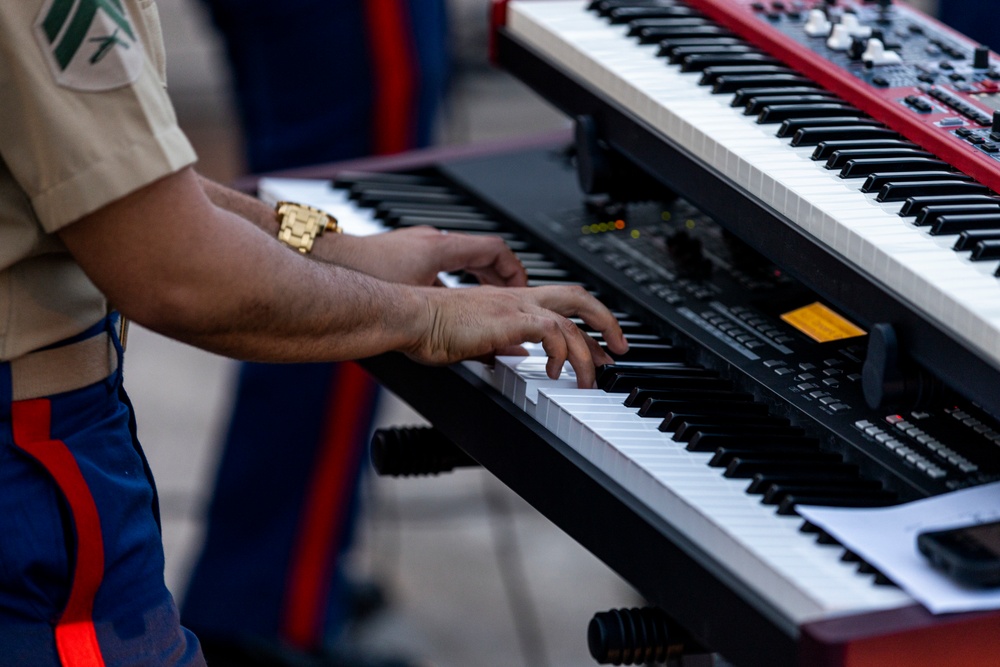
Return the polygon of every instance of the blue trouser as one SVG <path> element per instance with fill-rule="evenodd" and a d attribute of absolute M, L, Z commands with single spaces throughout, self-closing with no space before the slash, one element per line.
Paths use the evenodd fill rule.
<path fill-rule="evenodd" d="M 304 649 L 319 649 L 330 629 L 342 626 L 346 612 L 345 592 L 339 562 L 353 528 L 359 467 L 366 461 L 363 446 L 375 410 L 376 386 L 356 364 L 242 365 L 238 392 L 208 518 L 209 526 L 205 546 L 193 574 L 184 605 L 184 623 L 207 637 L 247 640 L 278 639 Z"/>
<path fill-rule="evenodd" d="M 375 405 L 374 384 L 350 365 L 327 364 L 280 366 L 244 363 L 209 512 L 206 544 L 193 572 L 182 610 L 183 622 L 208 638 L 227 640 L 281 641 L 306 650 L 318 649 L 343 630 L 349 596 L 340 565 L 351 543 L 360 473 Z M 262 172 L 413 148 L 429 144 L 434 113 L 445 89 L 449 59 L 444 0 L 205 0 L 226 43 L 251 171 Z"/>
<path fill-rule="evenodd" d="M 205 665 L 197 640 L 179 625 L 177 610 L 163 580 L 164 561 L 154 486 L 135 433 L 131 406 L 121 384 L 120 370 L 107 379 L 84 388 L 42 398 L 12 401 L 10 363 L 0 363 L 0 620 L 0 663 L 7 665 L 86 667 L 137 665 Z M 94 336 L 107 329 L 114 336 L 110 319 L 86 333 Z"/>

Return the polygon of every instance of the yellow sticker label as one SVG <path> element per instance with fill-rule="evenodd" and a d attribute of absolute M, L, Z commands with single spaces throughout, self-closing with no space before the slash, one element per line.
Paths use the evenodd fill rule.
<path fill-rule="evenodd" d="M 866 332 L 819 302 L 816 302 L 807 306 L 782 314 L 780 318 L 817 342 L 823 343 L 865 335 Z"/>

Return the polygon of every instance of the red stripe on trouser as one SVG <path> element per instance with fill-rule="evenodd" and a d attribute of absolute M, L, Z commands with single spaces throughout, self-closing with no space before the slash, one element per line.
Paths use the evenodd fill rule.
<path fill-rule="evenodd" d="M 417 55 L 410 32 L 406 0 L 366 0 L 365 5 L 374 79 L 375 102 L 373 111 L 374 151 L 377 155 L 404 151 L 414 146 L 416 133 L 416 121 L 415 98 L 418 81 Z"/>
<path fill-rule="evenodd" d="M 68 502 L 76 534 L 76 560 L 70 596 L 55 629 L 56 647 L 63 667 L 105 667 L 97 639 L 92 617 L 94 597 L 103 580 L 104 568 L 103 540 L 99 515 L 93 497 L 76 461 L 63 441 L 50 439 L 51 407 L 48 400 L 38 399 L 12 403 L 12 425 L 15 444 L 34 458 L 50 473 Z"/>
<path fill-rule="evenodd" d="M 338 368 L 330 394 L 330 402 L 324 429 L 323 441 L 304 502 L 300 525 L 291 558 L 282 623 L 282 634 L 287 641 L 303 649 L 317 649 L 322 642 L 328 592 L 339 549 L 338 539 L 342 533 L 351 503 L 358 460 L 364 449 L 359 443 L 367 434 L 370 403 L 375 393 L 375 384 L 361 368 L 353 363 L 341 363 Z"/>

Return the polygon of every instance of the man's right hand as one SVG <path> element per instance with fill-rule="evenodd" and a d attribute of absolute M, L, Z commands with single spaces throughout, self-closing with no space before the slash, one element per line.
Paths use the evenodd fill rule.
<path fill-rule="evenodd" d="M 567 318 L 580 317 L 593 329 L 602 333 L 609 350 L 615 353 L 626 353 L 628 345 L 616 320 L 607 308 L 579 286 L 551 286 L 531 288 L 503 288 L 481 287 L 458 290 L 424 290 L 427 301 L 427 319 L 416 325 L 421 328 L 415 345 L 405 350 L 414 360 L 430 364 L 443 364 L 499 353 L 526 342 L 541 343 L 548 358 L 546 369 L 549 377 L 557 379 L 566 360 L 574 368 L 580 388 L 591 388 L 595 381 L 595 366 L 613 362 L 600 345 Z"/>

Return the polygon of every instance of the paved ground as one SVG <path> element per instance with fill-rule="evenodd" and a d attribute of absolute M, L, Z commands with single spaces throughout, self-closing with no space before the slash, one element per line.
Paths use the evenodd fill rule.
<path fill-rule="evenodd" d="M 469 666 L 577 667 L 592 664 L 585 643 L 586 624 L 595 611 L 636 603 L 632 589 L 488 475 L 478 471 L 465 471 L 431 480 L 375 481 L 368 486 L 357 569 L 379 575 L 389 586 L 395 608 L 368 634 L 368 642 L 383 650 L 400 650 L 442 667 Z M 188 568 L 201 540 L 202 517 L 217 456 L 215 445 L 231 399 L 234 363 L 132 327 L 125 375 L 139 414 L 140 433 L 159 484 L 164 517 L 168 583 L 176 596 L 182 596 Z M 159 3 L 166 35 L 170 89 L 183 125 L 199 151 L 202 172 L 225 181 L 241 173 L 238 134 L 228 101 L 218 48 L 192 0 L 164 0 Z M 566 121 L 514 81 L 490 69 L 479 55 L 466 59 L 439 134 L 442 142 L 458 143 L 534 132 L 563 125 Z M 462 2 L 455 9 L 461 53 L 472 53 L 483 41 L 486 7 L 478 2 Z M 514 621 L 537 616 L 544 647 L 526 658 L 519 647 Z M 410 425 L 420 418 L 398 403 L 390 403 L 384 422 Z M 529 608 L 521 601 L 512 605 L 503 585 L 504 577 L 525 584 Z"/>

